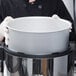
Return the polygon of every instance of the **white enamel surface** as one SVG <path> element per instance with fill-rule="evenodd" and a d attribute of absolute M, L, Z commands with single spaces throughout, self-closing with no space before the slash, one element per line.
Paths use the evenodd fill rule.
<path fill-rule="evenodd" d="M 71 28 L 71 23 L 68 21 L 58 18 L 59 19 L 55 18 L 57 19 L 50 17 L 24 17 L 22 18 L 17 18 L 12 21 L 9 22 L 8 27 L 13 30 L 17 31 L 26 32 L 40 33 L 54 32 L 60 31 Z"/>
<path fill-rule="evenodd" d="M 64 51 L 68 48 L 69 38 L 69 30 L 71 27 L 71 23 L 65 20 L 61 19 L 57 16 L 56 15 L 52 17 L 26 17 L 14 19 L 13 21 L 9 22 L 8 26 L 9 30 L 8 37 L 9 39 L 8 44 L 8 48 L 13 51 L 18 52 L 22 52 L 28 54 L 39 55 L 52 53 Z"/>
<path fill-rule="evenodd" d="M 53 33 L 46 33 L 42 34 L 38 33 L 39 34 L 35 33 L 24 33 L 15 31 L 9 30 L 9 37 L 8 48 L 13 51 L 19 52 L 23 52 L 29 54 L 37 54 L 38 55 L 42 54 L 46 54 L 58 52 L 65 51 L 66 50 L 68 46 L 69 34 L 69 30 L 61 31 L 63 32 Z"/>

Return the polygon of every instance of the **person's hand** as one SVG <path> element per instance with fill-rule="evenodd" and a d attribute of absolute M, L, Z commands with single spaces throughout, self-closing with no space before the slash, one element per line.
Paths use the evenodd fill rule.
<path fill-rule="evenodd" d="M 3 41 L 3 40 L 5 36 L 5 44 L 8 45 L 8 31 L 7 26 L 10 21 L 14 19 L 13 18 L 9 16 L 7 16 L 0 25 L 0 42 Z"/>

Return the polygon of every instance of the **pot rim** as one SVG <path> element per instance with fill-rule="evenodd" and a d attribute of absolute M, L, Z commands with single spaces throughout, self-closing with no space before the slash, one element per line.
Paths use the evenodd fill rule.
<path fill-rule="evenodd" d="M 37 31 L 25 31 L 19 30 L 15 28 L 9 26 L 10 24 L 16 20 L 20 20 L 26 18 L 45 18 L 55 20 L 57 20 L 51 17 L 43 16 L 27 16 L 29 17 L 25 17 L 15 18 L 15 19 L 10 21 L 7 26 L 8 29 L 18 32 L 27 33 L 40 33 L 38 34 L 43 33 L 41 34 L 46 33 L 55 33 L 63 31 L 72 29 L 71 25 L 73 24 L 70 22 L 70 21 L 59 18 L 58 20 L 59 20 L 68 24 L 68 27 L 67 28 L 54 31 L 39 31 L 41 32 Z"/>

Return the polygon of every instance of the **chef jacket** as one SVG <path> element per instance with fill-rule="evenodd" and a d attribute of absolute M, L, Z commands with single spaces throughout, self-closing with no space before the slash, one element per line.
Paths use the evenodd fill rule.
<path fill-rule="evenodd" d="M 73 24 L 73 21 L 69 13 L 62 0 L 36 0 L 33 4 L 28 2 L 28 0 L 0 0 L 0 22 L 2 22 L 6 16 L 12 16 L 14 18 L 22 17 L 29 16 L 53 16 L 51 15 L 56 14 L 60 17 L 64 19 L 70 20 Z M 71 35 L 70 40 L 74 40 L 75 37 L 74 36 L 74 27 L 72 31 L 73 31 L 72 35 L 71 33 L 72 37 Z"/>
<path fill-rule="evenodd" d="M 0 21 L 1 21 L 7 16 L 11 16 L 15 18 L 19 17 L 30 16 L 52 16 L 53 14 L 57 14 L 58 15 L 62 18 L 67 19 L 71 21 L 72 21 L 72 19 L 65 6 L 63 2 L 61 1 L 63 0 L 35 0 L 37 1 L 33 3 L 35 4 L 32 4 L 28 2 L 30 0 L 0 0 Z"/>

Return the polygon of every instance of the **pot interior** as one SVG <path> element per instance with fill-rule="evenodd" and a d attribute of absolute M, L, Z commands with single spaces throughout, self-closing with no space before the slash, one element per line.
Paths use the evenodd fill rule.
<path fill-rule="evenodd" d="M 9 22 L 7 27 L 11 29 L 16 31 L 27 32 L 40 33 L 54 32 L 56 32 L 71 28 L 71 23 L 69 21 L 61 19 L 55 19 L 51 17 L 40 17 L 42 16 L 38 17 L 34 16 L 35 17 L 30 16 L 32 17 L 26 17 L 16 18 L 12 21 Z"/>

